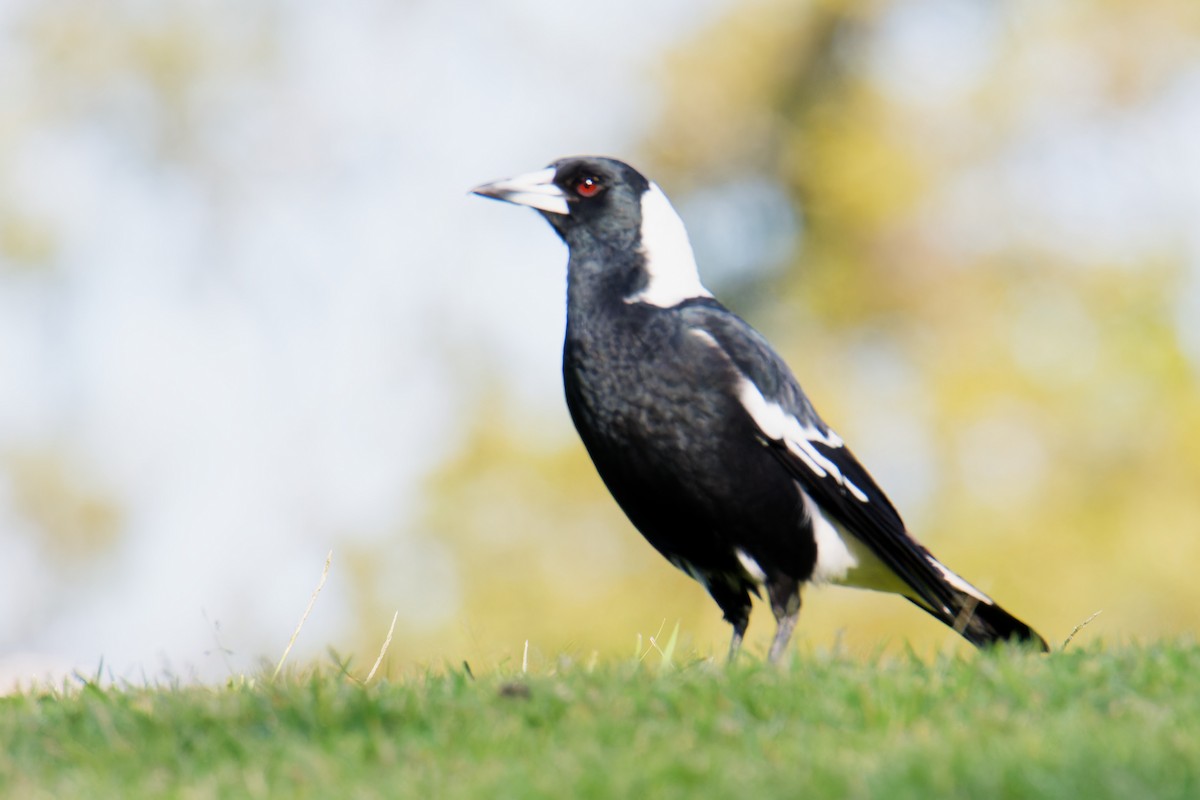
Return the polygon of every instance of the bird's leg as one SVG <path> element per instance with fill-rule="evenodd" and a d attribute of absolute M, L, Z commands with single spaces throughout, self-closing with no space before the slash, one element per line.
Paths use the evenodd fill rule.
<path fill-rule="evenodd" d="M 797 623 L 801 604 L 800 587 L 799 582 L 789 578 L 780 578 L 771 582 L 768 587 L 772 610 L 777 621 L 777 630 L 769 652 L 768 658 L 771 663 L 777 663 L 786 651 L 792 634 Z"/>
<path fill-rule="evenodd" d="M 733 664 L 739 652 L 749 621 L 752 606 L 749 592 L 743 586 L 724 581 L 712 581 L 706 588 L 722 610 L 725 620 L 733 626 L 733 634 L 729 650 L 727 663 Z"/>
<path fill-rule="evenodd" d="M 733 633 L 728 654 L 727 663 L 732 664 L 735 662 L 741 646 L 748 623 L 748 619 L 733 623 Z"/>
<path fill-rule="evenodd" d="M 786 649 L 798 620 L 798 609 L 794 613 L 786 615 L 779 619 L 776 633 L 770 649 L 768 658 L 771 663 L 777 663 L 786 650 Z"/>

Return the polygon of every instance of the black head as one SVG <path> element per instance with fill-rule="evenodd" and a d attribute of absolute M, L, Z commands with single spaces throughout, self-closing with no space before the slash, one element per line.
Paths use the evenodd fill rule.
<path fill-rule="evenodd" d="M 592 156 L 562 158 L 543 170 L 479 186 L 472 190 L 475 194 L 537 209 L 568 244 L 575 244 L 587 239 L 618 247 L 627 247 L 635 244 L 642 220 L 642 198 L 650 189 L 651 183 L 631 166 L 615 159 Z"/>
<path fill-rule="evenodd" d="M 693 297 L 711 296 L 699 281 L 692 250 L 682 221 L 660 189 L 635 169 L 616 159 L 590 156 L 559 159 L 543 170 L 479 186 L 473 190 L 475 194 L 537 209 L 567 243 L 571 251 L 570 272 L 575 278 L 602 277 L 610 293 L 620 292 L 625 302 L 638 302 L 667 307 Z"/>

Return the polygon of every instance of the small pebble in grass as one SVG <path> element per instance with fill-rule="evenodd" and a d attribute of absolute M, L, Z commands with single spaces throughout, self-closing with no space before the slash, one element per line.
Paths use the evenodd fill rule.
<path fill-rule="evenodd" d="M 508 698 L 529 699 L 531 692 L 529 686 L 524 683 L 514 681 L 501 684 L 498 690 L 499 696 Z"/>

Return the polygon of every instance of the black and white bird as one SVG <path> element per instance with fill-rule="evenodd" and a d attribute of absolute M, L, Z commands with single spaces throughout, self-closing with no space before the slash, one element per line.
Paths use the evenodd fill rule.
<path fill-rule="evenodd" d="M 910 535 L 894 506 L 836 433 L 824 423 L 782 359 L 755 329 L 721 305 L 701 283 L 684 224 L 660 188 L 626 163 L 601 157 L 574 157 L 556 161 L 544 170 L 475 187 L 475 194 L 537 209 L 569 246 L 567 320 L 563 365 L 566 399 L 573 422 L 604 483 L 634 525 L 660 553 L 706 588 L 734 629 L 728 657 L 735 658 L 748 625 L 752 596 L 764 589 L 778 625 L 768 656 L 774 662 L 784 653 L 798 619 L 804 583 L 833 583 L 901 594 L 979 647 L 1014 639 L 1047 649 L 1042 637 L 944 565 Z"/>

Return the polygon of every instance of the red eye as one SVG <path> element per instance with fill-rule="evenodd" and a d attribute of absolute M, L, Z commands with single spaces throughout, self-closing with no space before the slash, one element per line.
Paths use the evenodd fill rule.
<path fill-rule="evenodd" d="M 575 186 L 575 191 L 581 198 L 590 198 L 596 196 L 603 188 L 600 179 L 594 176 L 589 176 L 580 179 Z"/>

